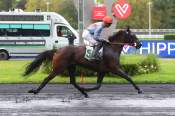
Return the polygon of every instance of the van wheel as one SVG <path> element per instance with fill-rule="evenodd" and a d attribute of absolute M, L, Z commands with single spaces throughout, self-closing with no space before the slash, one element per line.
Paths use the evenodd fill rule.
<path fill-rule="evenodd" d="M 9 55 L 7 51 L 3 50 L 0 50 L 0 60 L 8 60 L 9 59 Z"/>

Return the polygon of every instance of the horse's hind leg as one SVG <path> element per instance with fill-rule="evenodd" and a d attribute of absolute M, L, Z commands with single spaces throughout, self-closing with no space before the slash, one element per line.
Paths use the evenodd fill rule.
<path fill-rule="evenodd" d="M 78 89 L 87 99 L 88 95 L 76 82 L 76 79 L 75 74 L 76 66 L 74 65 L 72 65 L 68 67 L 68 70 L 70 78 L 70 83 L 77 89 Z"/>
<path fill-rule="evenodd" d="M 105 75 L 105 73 L 103 72 L 99 72 L 97 76 L 97 85 L 95 87 L 89 88 L 83 88 L 83 90 L 87 91 L 90 92 L 88 91 L 98 90 L 101 86 L 103 79 Z"/>
<path fill-rule="evenodd" d="M 51 72 L 48 76 L 48 78 L 47 76 L 36 90 L 34 89 L 28 91 L 28 93 L 32 93 L 36 94 L 39 93 L 42 88 L 46 86 L 45 85 L 57 75 L 55 72 Z"/>
<path fill-rule="evenodd" d="M 113 73 L 120 76 L 130 82 L 138 92 L 138 93 L 142 93 L 142 91 L 133 81 L 130 76 L 125 73 L 122 69 L 118 68 L 116 68 L 116 69 Z"/>

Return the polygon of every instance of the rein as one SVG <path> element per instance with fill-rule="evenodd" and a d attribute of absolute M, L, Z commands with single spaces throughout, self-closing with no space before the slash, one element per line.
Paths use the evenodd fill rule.
<path fill-rule="evenodd" d="M 112 45 L 127 45 L 132 46 L 128 44 L 131 44 L 129 43 L 123 43 L 121 42 L 117 43 L 109 42 L 105 41 L 108 43 Z"/>
<path fill-rule="evenodd" d="M 109 44 L 116 45 L 125 45 L 125 44 L 129 45 L 129 43 L 120 43 L 122 42 L 118 43 L 108 42 Z"/>
<path fill-rule="evenodd" d="M 107 41 L 104 42 L 111 44 L 112 45 L 129 45 L 131 43 L 121 43 L 123 42 L 115 43 Z M 88 46 L 90 45 L 85 45 Z M 102 43 L 103 43 L 103 42 L 102 41 Z"/>

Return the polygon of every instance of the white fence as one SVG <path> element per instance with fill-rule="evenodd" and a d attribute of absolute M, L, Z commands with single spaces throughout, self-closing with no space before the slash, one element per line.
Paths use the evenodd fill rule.
<path fill-rule="evenodd" d="M 137 37 L 142 38 L 164 38 L 164 35 L 169 34 L 175 34 L 175 29 L 150 29 L 152 30 L 146 29 L 131 29 L 131 31 L 135 33 L 137 36 Z M 119 30 L 121 29 L 117 29 L 117 31 Z M 151 33 L 152 34 L 149 33 L 150 31 Z"/>

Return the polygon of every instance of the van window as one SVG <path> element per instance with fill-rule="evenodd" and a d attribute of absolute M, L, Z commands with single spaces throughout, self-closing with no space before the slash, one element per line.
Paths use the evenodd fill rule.
<path fill-rule="evenodd" d="M 0 21 L 44 21 L 44 16 L 42 15 L 0 15 Z"/>
<path fill-rule="evenodd" d="M 36 29 L 41 30 L 49 30 L 50 29 L 49 25 L 45 24 L 40 25 L 42 24 L 35 24 L 34 27 L 34 29 L 38 30 Z"/>
<path fill-rule="evenodd" d="M 9 28 L 9 24 L 0 24 L 0 28 Z"/>
<path fill-rule="evenodd" d="M 31 24 L 22 24 L 22 29 L 33 29 L 34 27 L 33 26 L 35 25 Z"/>
<path fill-rule="evenodd" d="M 50 36 L 50 25 L 46 24 L 0 24 L 0 36 L 21 36 L 36 37 L 41 37 Z"/>
<path fill-rule="evenodd" d="M 20 24 L 10 24 L 10 28 L 17 28 L 17 29 L 22 27 L 22 25 Z"/>
<path fill-rule="evenodd" d="M 40 29 L 36 30 L 34 30 L 36 29 L 32 30 L 32 35 L 38 37 L 43 36 L 41 37 L 50 36 L 50 30 L 38 30 Z"/>
<path fill-rule="evenodd" d="M 29 36 L 29 37 L 33 36 L 32 32 L 33 34 L 33 29 L 21 29 L 21 36 Z"/>
<path fill-rule="evenodd" d="M 0 29 L 0 36 L 5 36 L 6 34 L 6 29 Z"/>
<path fill-rule="evenodd" d="M 65 38 L 70 37 L 74 35 L 70 29 L 64 26 L 57 26 L 57 36 L 60 37 L 67 37 Z"/>
<path fill-rule="evenodd" d="M 6 33 L 7 31 L 6 35 L 9 36 L 20 36 L 21 34 L 20 33 L 20 29 L 12 28 L 14 29 L 10 28 L 12 29 L 6 29 Z"/>

